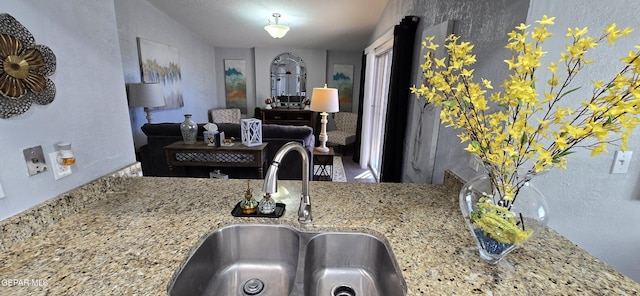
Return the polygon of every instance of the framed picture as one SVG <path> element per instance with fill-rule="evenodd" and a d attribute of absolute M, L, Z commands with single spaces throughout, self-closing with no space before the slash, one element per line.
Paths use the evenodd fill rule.
<path fill-rule="evenodd" d="M 181 75 L 179 63 L 179 55 L 177 49 L 168 45 L 163 44 L 147 40 L 141 38 L 137 38 L 138 42 L 140 65 L 141 63 L 142 83 L 158 83 L 162 86 L 165 100 L 165 106 L 150 108 L 154 110 L 163 109 L 174 109 L 184 107 L 181 83 Z"/>
<path fill-rule="evenodd" d="M 226 100 L 226 108 L 239 108 L 243 114 L 247 114 L 246 80 L 245 64 L 245 60 L 225 60 L 224 65 Z"/>
<path fill-rule="evenodd" d="M 354 66 L 350 65 L 334 64 L 333 77 L 333 83 L 338 90 L 339 100 L 339 108 L 340 112 L 352 112 L 353 92 L 353 78 Z"/>

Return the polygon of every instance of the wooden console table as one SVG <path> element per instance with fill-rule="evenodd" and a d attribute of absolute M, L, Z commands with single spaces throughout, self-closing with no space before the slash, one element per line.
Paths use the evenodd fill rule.
<path fill-rule="evenodd" d="M 178 141 L 164 147 L 166 159 L 169 171 L 173 176 L 173 166 L 182 166 L 186 167 L 193 166 L 228 167 L 254 167 L 258 169 L 259 176 L 263 179 L 263 168 L 267 159 L 267 150 L 265 149 L 268 143 L 263 143 L 257 146 L 248 147 L 239 142 L 234 142 L 233 146 L 226 146 L 216 147 L 208 146 L 202 141 L 187 146 L 183 141 Z"/>
<path fill-rule="evenodd" d="M 304 125 L 308 126 L 312 128 L 314 127 L 313 115 L 313 111 L 308 110 L 290 109 L 274 109 L 262 109 L 262 117 L 263 123 L 268 124 L 295 125 Z"/>

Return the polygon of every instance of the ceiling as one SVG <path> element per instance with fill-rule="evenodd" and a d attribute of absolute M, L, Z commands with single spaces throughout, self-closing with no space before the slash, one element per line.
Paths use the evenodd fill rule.
<path fill-rule="evenodd" d="M 147 1 L 190 30 L 216 47 L 241 48 L 264 47 L 271 48 L 303 48 L 352 51 L 362 51 L 370 42 L 372 34 L 388 0 L 147 0 Z M 280 24 L 290 25 L 291 29 L 283 39 L 272 39 L 264 29 L 270 19 L 273 23 L 272 13 L 281 13 Z"/>

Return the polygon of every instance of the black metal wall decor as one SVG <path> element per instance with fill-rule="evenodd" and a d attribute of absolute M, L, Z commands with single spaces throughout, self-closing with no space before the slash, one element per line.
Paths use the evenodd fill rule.
<path fill-rule="evenodd" d="M 30 32 L 9 14 L 3 13 L 0 17 L 0 118 L 8 118 L 25 113 L 33 104 L 46 105 L 54 101 L 56 90 L 53 81 L 48 78 L 56 71 L 56 57 L 50 48 L 44 45 L 37 45 L 33 36 Z"/>

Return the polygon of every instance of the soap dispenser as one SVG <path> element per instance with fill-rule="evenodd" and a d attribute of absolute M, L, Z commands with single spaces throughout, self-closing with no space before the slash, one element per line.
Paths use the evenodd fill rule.
<path fill-rule="evenodd" d="M 247 180 L 247 189 L 245 193 L 245 197 L 240 203 L 240 208 L 242 209 L 242 213 L 245 214 L 252 214 L 256 213 L 258 205 L 258 203 L 253 197 L 252 191 L 249 185 L 249 180 Z"/>
<path fill-rule="evenodd" d="M 263 198 L 259 203 L 259 209 L 260 213 L 265 214 L 271 214 L 275 211 L 276 207 L 276 203 L 269 193 L 265 193 L 264 197 Z"/>

